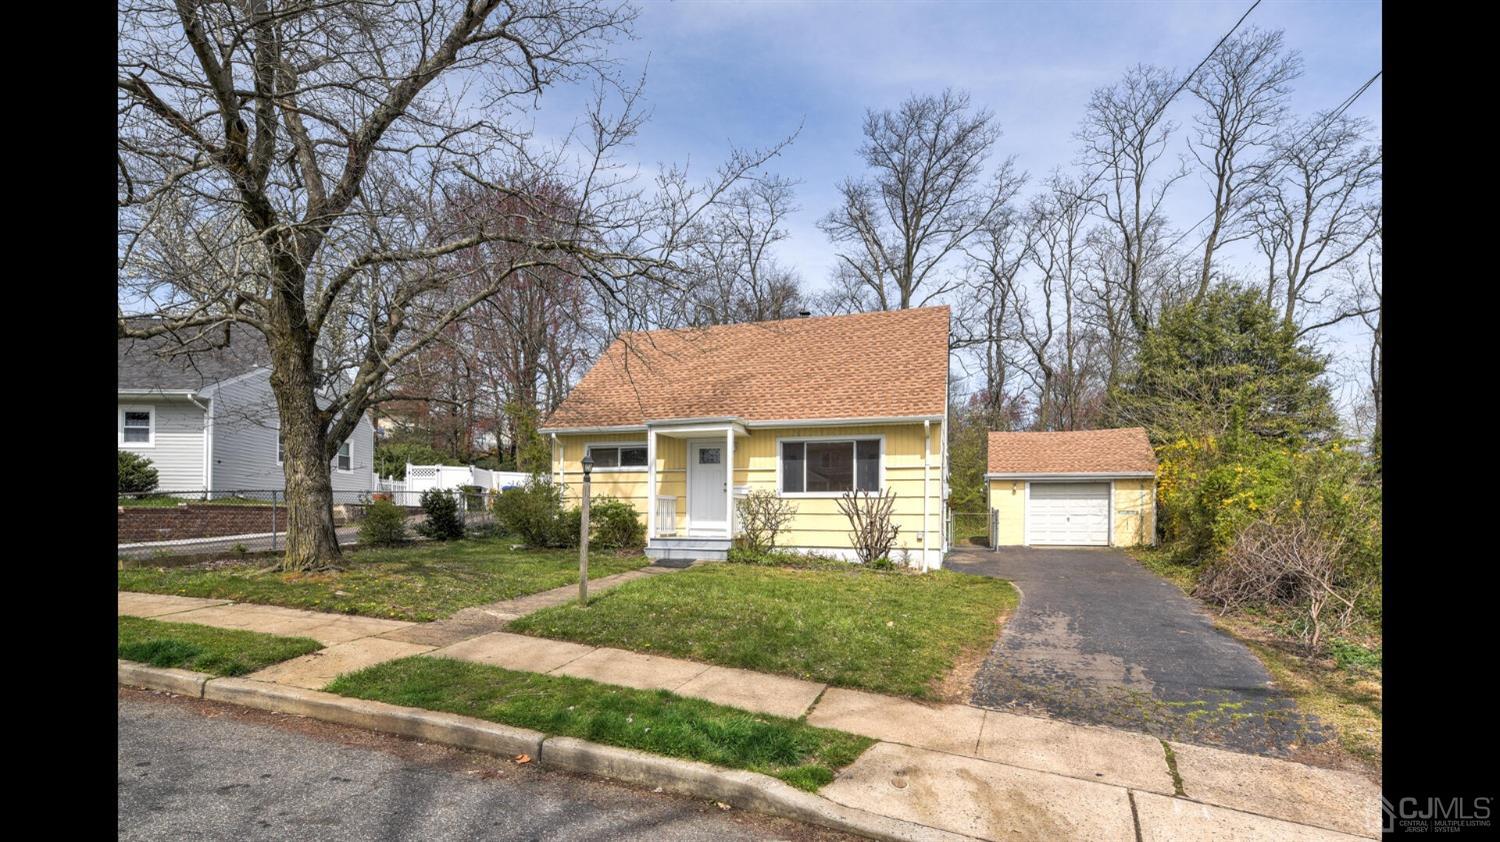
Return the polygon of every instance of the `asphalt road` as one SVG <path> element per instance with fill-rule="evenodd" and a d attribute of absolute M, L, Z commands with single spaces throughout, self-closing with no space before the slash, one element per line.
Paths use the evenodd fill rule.
<path fill-rule="evenodd" d="M 120 839 L 379 840 L 614 840 L 846 840 L 854 837 L 739 810 L 724 811 L 710 802 L 655 793 L 569 773 L 547 771 L 505 759 L 309 720 L 120 687 L 118 699 L 118 835 Z"/>

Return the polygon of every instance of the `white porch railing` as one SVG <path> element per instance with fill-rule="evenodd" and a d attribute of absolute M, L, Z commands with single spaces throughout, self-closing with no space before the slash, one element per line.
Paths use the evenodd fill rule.
<path fill-rule="evenodd" d="M 677 496 L 658 496 L 656 500 L 655 521 L 656 532 L 658 536 L 664 536 L 675 535 L 677 531 Z"/>

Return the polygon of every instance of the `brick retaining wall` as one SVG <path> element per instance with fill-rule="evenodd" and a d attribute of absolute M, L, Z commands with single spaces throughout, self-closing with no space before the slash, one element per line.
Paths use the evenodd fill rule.
<path fill-rule="evenodd" d="M 180 540 L 231 535 L 265 533 L 272 531 L 272 506 L 195 504 L 184 503 L 171 507 L 117 507 L 117 544 L 127 543 Z M 285 531 L 287 527 L 287 509 L 279 505 L 275 510 L 276 531 Z"/>

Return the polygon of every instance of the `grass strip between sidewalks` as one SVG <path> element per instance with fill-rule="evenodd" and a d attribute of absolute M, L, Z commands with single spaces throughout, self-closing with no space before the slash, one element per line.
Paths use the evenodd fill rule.
<path fill-rule="evenodd" d="M 388 662 L 338 677 L 326 690 L 340 695 L 462 715 L 563 736 L 771 775 L 803 790 L 814 791 L 832 780 L 835 772 L 855 759 L 875 741 L 840 731 L 813 727 L 796 720 L 761 714 L 676 695 L 666 691 L 625 688 L 577 678 L 513 671 L 493 666 L 443 658 L 419 656 Z"/>

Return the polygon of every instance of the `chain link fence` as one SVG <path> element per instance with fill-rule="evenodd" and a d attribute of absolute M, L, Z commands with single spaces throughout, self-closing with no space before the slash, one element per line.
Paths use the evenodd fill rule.
<path fill-rule="evenodd" d="M 953 546 L 957 547 L 974 546 L 986 546 L 990 545 L 991 519 L 989 512 L 950 512 L 950 534 Z"/>
<path fill-rule="evenodd" d="M 188 490 L 117 494 L 117 559 L 135 561 L 243 556 L 284 550 L 288 517 L 286 491 L 275 489 Z M 340 544 L 347 546 L 358 543 L 359 524 L 373 501 L 392 497 L 377 491 L 333 491 L 333 517 Z M 493 531 L 492 491 L 472 488 L 452 492 L 458 499 L 468 529 L 478 534 Z M 419 505 L 404 506 L 408 531 L 414 539 L 420 539 L 415 528 L 426 518 Z"/>

